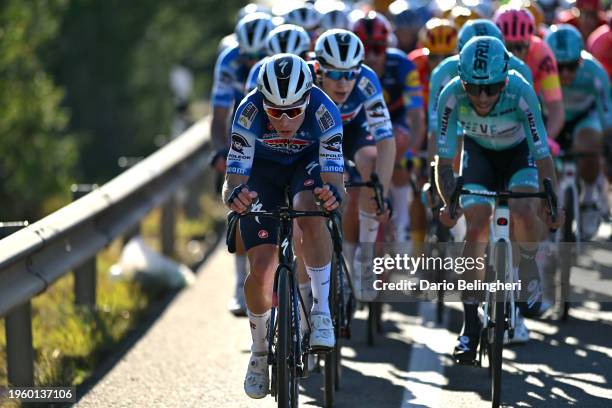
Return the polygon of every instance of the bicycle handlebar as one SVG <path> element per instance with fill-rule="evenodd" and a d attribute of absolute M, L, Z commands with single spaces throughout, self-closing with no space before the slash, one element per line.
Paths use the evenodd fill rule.
<path fill-rule="evenodd" d="M 501 191 L 496 192 L 488 191 L 476 191 L 468 190 L 463 188 L 464 182 L 463 177 L 457 177 L 455 189 L 450 199 L 449 208 L 451 216 L 454 220 L 456 213 L 457 207 L 459 203 L 459 197 L 462 195 L 471 195 L 498 199 L 499 198 L 505 199 L 528 198 L 540 198 L 546 200 L 546 204 L 554 223 L 558 217 L 557 198 L 550 178 L 545 178 L 543 181 L 544 191 L 534 192 L 523 192 Z"/>
<path fill-rule="evenodd" d="M 242 214 L 232 211 L 228 212 L 227 219 L 228 227 L 226 237 L 226 244 L 230 253 L 236 253 L 236 248 L 235 237 L 236 229 L 239 219 L 245 217 L 260 217 L 278 219 L 286 218 L 291 219 L 302 217 L 324 217 L 329 218 L 332 222 L 333 234 L 338 234 L 341 242 L 342 237 L 341 234 L 341 214 L 336 210 L 331 212 L 323 211 L 305 211 L 295 210 L 288 207 L 281 207 L 276 210 L 268 211 L 248 211 Z"/>
<path fill-rule="evenodd" d="M 384 202 L 383 187 L 377 174 L 373 172 L 370 177 L 370 181 L 364 182 L 346 182 L 344 187 L 348 188 L 365 187 L 373 189 L 375 194 L 374 199 L 375 199 L 378 211 L 376 212 L 379 214 L 383 213 L 385 209 Z"/>

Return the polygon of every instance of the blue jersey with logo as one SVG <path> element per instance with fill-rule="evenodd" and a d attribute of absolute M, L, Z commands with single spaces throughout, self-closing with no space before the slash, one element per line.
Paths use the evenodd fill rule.
<path fill-rule="evenodd" d="M 212 90 L 212 103 L 213 107 L 229 108 L 233 109 L 244 96 L 244 88 L 249 69 L 240 57 L 238 44 L 227 48 L 219 55 L 215 66 L 213 87 Z"/>
<path fill-rule="evenodd" d="M 380 80 L 383 90 L 384 99 L 387 105 L 390 115 L 392 123 L 398 123 L 406 126 L 406 115 L 409 110 L 418 108 L 422 108 L 423 100 L 422 87 L 420 83 L 419 74 L 414 63 L 410 60 L 404 52 L 395 48 L 388 48 L 386 52 L 386 60 L 384 70 Z"/>
<path fill-rule="evenodd" d="M 257 90 L 251 91 L 242 101 L 236 111 L 232 125 L 231 145 L 227 160 L 227 174 L 250 175 L 253 159 L 256 157 L 287 165 L 293 163 L 305 154 L 318 149 L 321 172 L 343 172 L 343 164 L 342 143 L 343 133 L 341 117 L 338 109 L 331 99 L 319 88 L 313 87 L 310 93 L 310 101 L 304 113 L 305 117 L 302 124 L 293 137 L 289 138 L 281 137 L 273 127 L 263 109 L 263 95 Z"/>
<path fill-rule="evenodd" d="M 458 69 L 459 61 L 459 55 L 454 55 L 443 60 L 432 72 L 430 79 L 430 95 L 428 103 L 428 128 L 431 132 L 437 127 L 437 107 L 440 95 L 443 89 L 455 76 L 459 75 Z M 524 77 L 528 83 L 533 84 L 533 77 L 529 68 L 524 62 L 512 55 L 508 64 L 509 69 L 514 69 Z"/>
<path fill-rule="evenodd" d="M 509 149 L 527 139 L 530 153 L 535 160 L 542 159 L 550 154 L 546 138 L 546 132 L 541 113 L 540 105 L 532 85 L 527 82 L 517 71 L 511 70 L 508 75 L 508 81 L 497 102 L 489 113 L 485 116 L 481 116 L 476 113 L 461 83 L 460 78 L 456 77 L 443 88 L 438 105 L 437 140 L 437 153 L 440 157 L 452 159 L 455 155 L 458 136 L 457 127 L 460 123 L 465 135 L 473 140 L 484 148 L 497 151 Z"/>
<path fill-rule="evenodd" d="M 245 88 L 247 93 L 256 88 L 257 86 L 257 79 L 261 68 L 265 62 L 267 57 L 258 61 L 251 69 L 247 77 Z"/>
<path fill-rule="evenodd" d="M 384 139 L 393 137 L 393 131 L 389 113 L 384 100 L 382 88 L 379 80 L 374 71 L 365 65 L 361 65 L 361 70 L 355 81 L 355 86 L 345 102 L 338 106 L 344 126 L 351 124 L 355 120 L 359 120 L 363 121 L 363 115 L 359 115 L 362 109 L 365 111 L 365 120 L 367 123 L 368 130 L 377 142 Z M 308 63 L 314 78 L 316 74 L 317 61 L 312 61 Z"/>

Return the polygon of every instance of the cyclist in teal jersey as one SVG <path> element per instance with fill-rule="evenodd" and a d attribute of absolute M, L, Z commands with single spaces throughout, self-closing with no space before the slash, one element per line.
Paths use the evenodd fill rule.
<path fill-rule="evenodd" d="M 460 214 L 465 213 L 467 227 L 464 257 L 473 259 L 484 256 L 493 204 L 490 199 L 472 196 L 462 196 L 460 202 L 462 208 L 453 219 L 448 206 L 456 185 L 452 164 L 457 153 L 458 127 L 460 122 L 464 135 L 464 149 L 463 174 L 466 188 L 474 190 L 496 190 L 500 187 L 514 191 L 532 192 L 541 189 L 540 182 L 547 177 L 555 180 L 553 164 L 546 141 L 546 133 L 538 101 L 531 85 L 516 71 L 508 69 L 510 56 L 500 39 L 489 36 L 478 36 L 467 42 L 460 52 L 459 73 L 442 91 L 438 107 L 437 153 L 439 157 L 436 167 L 437 186 L 445 204 L 440 211 L 440 221 L 452 228 Z M 529 303 L 519 302 L 520 310 L 540 309 L 541 287 L 535 261 L 540 233 L 537 211 L 540 207 L 537 199 L 510 200 L 514 240 L 519 243 L 520 256 L 519 273 L 522 282 L 521 299 L 530 299 Z M 463 292 L 464 325 L 453 354 L 457 362 L 470 363 L 475 360 L 481 325 L 478 315 L 478 301 L 471 293 Z M 466 271 L 465 280 L 483 280 L 484 270 Z M 554 228 L 559 226 L 563 215 L 554 222 L 546 215 L 547 227 Z"/>
<path fill-rule="evenodd" d="M 604 136 L 612 134 L 612 105 L 609 78 L 604 68 L 592 55 L 584 50 L 584 43 L 580 33 L 574 26 L 564 24 L 552 26 L 545 39 L 555 55 L 561 83 L 565 113 L 565 126 L 559 138 L 559 143 L 564 150 L 571 150 L 575 152 L 594 153 L 599 156 L 577 159 L 578 172 L 582 182 L 581 212 L 583 237 L 588 240 L 595 235 L 601 220 L 601 215 L 608 216 L 607 192 L 603 191 L 604 179 L 600 165 Z"/>
<path fill-rule="evenodd" d="M 459 54 L 447 58 L 440 63 L 433 71 L 430 78 L 430 96 L 428 104 L 428 110 L 429 114 L 428 123 L 428 128 L 430 132 L 429 140 L 435 140 L 434 131 L 437 125 L 437 106 L 440 94 L 445 85 L 458 75 Z M 481 19 L 469 21 L 459 30 L 457 48 L 459 53 L 464 45 L 472 38 L 476 36 L 493 36 L 503 42 L 503 35 L 497 26 L 489 20 Z M 531 72 L 528 66 L 519 59 L 512 55 L 510 58 L 508 68 L 515 70 L 519 73 L 526 79 L 528 83 L 532 84 L 533 80 Z M 435 144 L 431 142 L 432 148 L 431 152 L 435 148 Z"/>

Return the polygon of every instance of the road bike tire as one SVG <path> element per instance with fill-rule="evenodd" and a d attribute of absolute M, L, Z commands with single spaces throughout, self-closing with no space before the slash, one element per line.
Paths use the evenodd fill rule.
<path fill-rule="evenodd" d="M 293 323 L 293 316 L 291 298 L 292 289 L 289 276 L 290 272 L 286 267 L 281 267 L 278 278 L 278 286 L 277 290 L 278 298 L 278 338 L 276 354 L 277 362 L 277 398 L 278 408 L 298 408 L 297 393 L 297 385 L 296 360 L 294 354 L 293 335 L 292 331 Z"/>
<path fill-rule="evenodd" d="M 503 291 L 496 291 L 493 297 L 491 314 L 494 319 L 492 329 L 493 333 L 489 340 L 491 345 L 490 350 L 489 360 L 491 367 L 491 399 L 493 408 L 498 408 L 500 404 L 501 394 L 502 360 L 504 332 L 506 328 L 505 319 L 505 299 Z M 500 241 L 496 243 L 495 252 L 495 279 L 501 282 L 505 281 L 506 277 L 506 271 L 508 263 L 507 259 L 508 255 L 508 243 Z"/>
<path fill-rule="evenodd" d="M 336 261 L 330 277 L 329 301 L 331 316 L 334 327 L 334 333 L 336 338 L 336 342 L 334 348 L 331 352 L 325 354 L 324 359 L 324 407 L 329 408 L 333 407 L 334 395 L 335 391 L 337 388 L 337 381 L 336 377 L 337 371 L 337 367 L 340 363 L 337 359 L 336 349 L 339 343 L 338 329 L 340 322 L 340 297 L 338 291 L 338 266 Z"/>
<path fill-rule="evenodd" d="M 568 321 L 570 304 L 569 302 L 570 288 L 570 276 L 573 256 L 572 251 L 566 249 L 572 248 L 568 244 L 568 248 L 563 248 L 564 243 L 576 242 L 576 238 L 573 232 L 574 213 L 573 192 L 569 188 L 565 191 L 564 195 L 565 221 L 562 228 L 562 241 L 560 251 L 560 280 L 561 320 Z"/>
<path fill-rule="evenodd" d="M 367 346 L 375 346 L 375 339 L 377 331 L 377 317 L 375 309 L 376 307 L 376 302 L 367 302 L 366 304 L 368 309 L 367 322 L 366 328 L 367 332 Z"/>

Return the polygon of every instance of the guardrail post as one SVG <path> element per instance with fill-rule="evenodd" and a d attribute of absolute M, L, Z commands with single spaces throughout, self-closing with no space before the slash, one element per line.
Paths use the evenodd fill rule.
<path fill-rule="evenodd" d="M 92 258 L 88 259 L 81 265 L 73 270 L 74 282 L 75 304 L 88 307 L 91 310 L 95 309 L 96 303 L 96 281 L 97 271 L 96 258 L 95 254 Z M 73 201 L 75 201 L 97 188 L 97 185 L 83 184 L 72 186 Z"/>
<path fill-rule="evenodd" d="M 28 302 L 12 310 L 5 318 L 5 328 L 7 348 L 7 361 L 8 381 L 10 385 L 21 387 L 32 387 L 34 384 L 34 356 L 32 338 L 32 325 L 31 304 L 28 300 Z"/>
<path fill-rule="evenodd" d="M 174 255 L 175 251 L 176 209 L 176 199 L 173 195 L 162 207 L 161 220 L 161 244 L 163 254 L 170 257 Z"/>
<path fill-rule="evenodd" d="M 24 387 L 30 387 L 34 385 L 34 358 L 32 336 L 31 304 L 28 300 L 28 302 L 15 308 L 5 316 L 5 332 L 7 347 L 7 367 L 8 381 L 10 385 Z M 19 221 L 17 222 L 0 222 L 0 239 L 12 234 L 22 228 L 28 226 L 28 221 Z"/>
<path fill-rule="evenodd" d="M 132 167 L 137 164 L 144 159 L 144 157 L 138 156 L 130 157 L 132 156 L 121 156 L 118 160 L 117 164 L 120 169 L 126 170 Z M 126 232 L 123 236 L 123 245 L 127 244 L 131 239 L 137 236 L 141 235 L 141 224 L 139 223 L 131 229 Z"/>

